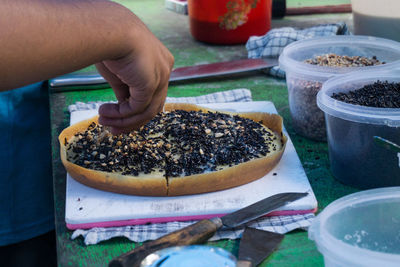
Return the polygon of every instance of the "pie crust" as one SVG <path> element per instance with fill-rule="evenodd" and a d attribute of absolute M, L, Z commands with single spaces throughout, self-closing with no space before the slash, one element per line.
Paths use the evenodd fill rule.
<path fill-rule="evenodd" d="M 60 154 L 62 162 L 70 176 L 79 182 L 88 186 L 102 190 L 112 192 L 132 195 L 151 196 L 172 196 L 196 194 L 210 192 L 227 189 L 248 183 L 258 179 L 264 176 L 277 165 L 281 158 L 287 142 L 287 138 L 282 132 L 282 119 L 279 115 L 266 113 L 234 113 L 217 111 L 219 112 L 251 119 L 262 124 L 275 133 L 277 138 L 279 138 L 281 145 L 277 150 L 269 153 L 265 156 L 231 166 L 222 166 L 221 170 L 186 176 L 174 177 L 167 177 L 161 172 L 157 171 L 146 174 L 140 172 L 138 176 L 128 175 L 123 175 L 120 173 L 100 171 L 83 167 L 67 160 L 67 144 L 72 141 L 77 133 L 84 132 L 92 122 L 98 123 L 98 116 L 82 121 L 63 130 L 59 136 L 60 150 Z M 172 103 L 167 103 L 164 108 L 164 111 L 182 110 L 191 111 L 215 112 L 216 111 L 190 104 Z"/>

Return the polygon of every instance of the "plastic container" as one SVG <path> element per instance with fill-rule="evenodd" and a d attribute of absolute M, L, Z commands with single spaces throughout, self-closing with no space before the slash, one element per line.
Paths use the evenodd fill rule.
<path fill-rule="evenodd" d="M 323 112 L 318 107 L 316 101 L 316 96 L 325 81 L 332 77 L 353 71 L 363 69 L 370 69 L 377 70 L 384 67 L 390 68 L 393 65 L 400 62 L 400 43 L 390 40 L 380 38 L 363 36 L 335 36 L 331 37 L 321 37 L 294 42 L 286 47 L 279 58 L 280 67 L 286 71 L 286 79 L 288 90 L 289 104 L 294 130 L 299 134 L 308 138 L 319 141 L 326 141 L 326 130 Z M 339 55 L 371 57 L 376 56 L 378 60 L 386 62 L 384 65 L 361 67 L 325 67 L 313 65 L 304 62 L 304 60 L 328 53 L 333 53 Z"/>
<path fill-rule="evenodd" d="M 362 189 L 389 186 L 400 186 L 400 153 L 380 145 L 373 139 L 375 135 L 400 145 L 400 108 L 377 108 L 350 104 L 336 100 L 331 97 L 333 93 L 352 91 L 377 81 L 400 82 L 400 71 L 361 71 L 333 78 L 324 83 L 321 90 L 317 96 L 317 104 L 325 114 L 331 170 L 334 177 L 343 183 Z"/>
<path fill-rule="evenodd" d="M 382 0 L 378 1 L 374 0 L 352 0 L 353 21 L 354 29 L 354 33 L 360 35 L 368 35 L 386 38 L 398 41 L 400 41 L 400 0 Z"/>
<path fill-rule="evenodd" d="M 140 267 L 205 267 L 203 266 L 212 267 L 236 267 L 236 258 L 229 252 L 221 248 L 209 246 L 192 245 L 190 246 L 179 246 L 162 249 L 147 256 L 141 263 Z"/>
<path fill-rule="evenodd" d="M 369 190 L 349 195 L 339 199 L 333 202 L 324 209 L 315 219 L 308 230 L 310 239 L 315 241 L 318 249 L 322 253 L 324 257 L 325 266 L 362 267 L 376 266 L 389 267 L 399 266 L 400 262 L 400 187 L 388 187 L 388 188 Z"/>
<path fill-rule="evenodd" d="M 271 0 L 188 0 L 188 7 L 190 30 L 193 37 L 200 41 L 216 44 L 239 44 L 247 42 L 248 38 L 253 35 L 263 35 L 270 30 L 271 18 Z"/>

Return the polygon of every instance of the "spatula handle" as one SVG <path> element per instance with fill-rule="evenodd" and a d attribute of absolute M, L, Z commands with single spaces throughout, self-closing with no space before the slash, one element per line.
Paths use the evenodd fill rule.
<path fill-rule="evenodd" d="M 222 226 L 222 222 L 220 218 L 215 218 L 208 220 L 202 220 L 182 229 L 171 233 L 156 240 L 147 242 L 140 246 L 114 259 L 109 263 L 109 267 L 132 267 L 139 266 L 141 262 L 147 255 L 164 248 L 181 245 L 187 245 L 205 242 L 207 240 Z"/>

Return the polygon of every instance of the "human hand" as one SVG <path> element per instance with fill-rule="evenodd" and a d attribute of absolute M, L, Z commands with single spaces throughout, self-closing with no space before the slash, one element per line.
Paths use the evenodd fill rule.
<path fill-rule="evenodd" d="M 111 133 L 118 134 L 124 132 L 128 132 L 138 128 L 153 118 L 156 114 L 162 110 L 166 98 L 169 78 L 170 73 L 174 63 L 174 59 L 172 55 L 166 47 L 143 25 L 141 29 L 140 39 L 135 40 L 132 44 L 131 50 L 124 56 L 115 60 L 108 60 L 100 62 L 96 66 L 99 72 L 108 82 L 111 86 L 119 103 L 115 104 L 106 103 L 102 105 L 99 110 L 99 123 L 106 126 L 111 126 Z"/>

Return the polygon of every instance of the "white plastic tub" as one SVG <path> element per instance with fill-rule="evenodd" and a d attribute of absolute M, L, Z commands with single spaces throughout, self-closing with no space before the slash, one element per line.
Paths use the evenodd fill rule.
<path fill-rule="evenodd" d="M 375 141 L 374 137 L 379 136 L 396 144 L 400 145 L 400 108 L 380 108 L 355 105 L 339 101 L 331 97 L 333 93 L 353 91 L 368 84 L 372 84 L 377 81 L 400 82 L 400 70 L 398 71 L 361 71 L 333 78 L 324 83 L 317 97 L 317 104 L 325 114 L 331 170 L 334 177 L 343 183 L 359 188 L 365 189 L 388 186 L 400 186 L 400 153 L 380 145 Z"/>
<path fill-rule="evenodd" d="M 362 69 L 367 69 L 378 70 L 382 68 L 390 68 L 395 64 L 400 62 L 400 43 L 390 40 L 379 38 L 363 36 L 334 36 L 309 39 L 295 42 L 285 47 L 279 59 L 280 67 L 285 70 L 288 90 L 289 106 L 292 119 L 292 125 L 297 133 L 308 138 L 320 141 L 326 141 L 326 132 L 323 112 L 317 107 L 316 96 L 325 81 L 332 77 L 342 74 Z M 386 62 L 384 65 L 361 67 L 325 67 L 313 65 L 303 62 L 307 59 L 329 53 L 333 53 L 339 55 L 371 57 L 376 56 L 378 60 Z"/>
<path fill-rule="evenodd" d="M 353 17 L 354 33 L 360 35 L 368 35 L 386 38 L 398 41 L 400 41 L 400 0 L 351 0 Z"/>
<path fill-rule="evenodd" d="M 325 266 L 346 267 L 350 266 L 355 267 L 394 267 L 400 265 L 400 187 L 390 187 L 386 188 L 376 189 L 355 193 L 339 199 L 327 206 L 314 220 L 309 229 L 309 238 L 315 241 L 318 249 L 324 255 Z"/>

